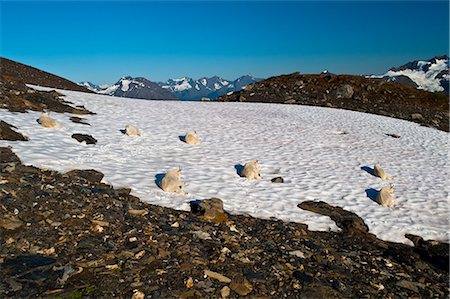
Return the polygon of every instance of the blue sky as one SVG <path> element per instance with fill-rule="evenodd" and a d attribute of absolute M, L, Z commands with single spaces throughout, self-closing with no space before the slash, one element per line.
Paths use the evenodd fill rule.
<path fill-rule="evenodd" d="M 447 1 L 290 1 L 286 2 L 256 1 L 137 1 L 133 2 L 107 1 L 0 1 L 1 18 L 0 55 L 48 71 L 75 81 L 87 80 L 98 83 L 115 83 L 122 75 L 143 76 L 154 81 L 159 81 L 186 76 L 196 78 L 215 75 L 230 79 L 246 74 L 263 77 L 298 71 L 305 73 L 317 73 L 327 69 L 335 73 L 366 74 L 381 74 L 391 67 L 417 59 L 427 59 L 437 55 L 448 54 L 449 38 L 449 5 Z"/>

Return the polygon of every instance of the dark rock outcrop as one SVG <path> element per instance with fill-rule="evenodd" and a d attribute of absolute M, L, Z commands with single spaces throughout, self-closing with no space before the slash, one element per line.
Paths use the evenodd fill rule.
<path fill-rule="evenodd" d="M 28 87 L 25 83 L 14 78 L 7 77 L 2 74 L 0 76 L 0 108 L 7 109 L 12 112 L 26 112 L 27 110 L 38 111 L 50 111 L 62 113 L 85 114 L 93 114 L 93 113 L 84 108 L 76 107 L 71 106 L 71 103 L 64 100 L 61 94 L 55 91 L 38 91 Z"/>
<path fill-rule="evenodd" d="M 335 207 L 321 201 L 317 202 L 313 201 L 304 201 L 298 205 L 299 208 L 320 214 L 325 216 L 329 216 L 336 224 L 340 228 L 347 233 L 368 233 L 369 229 L 362 219 L 354 213 L 345 210 L 339 207 Z"/>
<path fill-rule="evenodd" d="M 0 121 L 0 140 L 19 141 L 26 141 L 29 139 L 20 133 L 15 131 L 13 128 L 17 129 L 16 127 L 9 124 L 3 121 Z"/>
<path fill-rule="evenodd" d="M 74 135 L 73 133 L 71 137 L 75 139 L 79 142 L 81 143 L 84 142 L 87 144 L 96 144 L 97 142 L 97 140 L 93 137 L 91 135 L 85 134 L 75 133 Z"/>
<path fill-rule="evenodd" d="M 65 177 L 76 177 L 85 179 L 90 182 L 93 183 L 100 183 L 104 176 L 104 174 L 98 171 L 92 169 L 88 169 L 86 170 L 72 170 L 64 174 Z M 125 193 L 121 192 L 121 194 L 129 195 L 130 191 L 129 191 Z"/>

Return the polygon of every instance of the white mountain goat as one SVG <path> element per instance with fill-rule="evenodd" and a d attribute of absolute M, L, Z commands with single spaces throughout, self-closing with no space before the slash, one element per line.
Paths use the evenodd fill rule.
<path fill-rule="evenodd" d="M 184 141 L 185 139 L 185 143 L 190 144 L 201 144 L 201 142 L 196 132 L 197 131 L 189 131 L 185 136 Z"/>
<path fill-rule="evenodd" d="M 136 127 L 131 125 L 127 125 L 125 128 L 125 134 L 129 136 L 141 136 L 141 134 L 140 130 Z"/>
<path fill-rule="evenodd" d="M 394 188 L 392 184 L 391 185 L 383 187 L 378 193 L 376 198 L 376 202 L 381 205 L 387 207 L 393 207 L 394 205 Z"/>
<path fill-rule="evenodd" d="M 172 192 L 176 193 L 185 194 L 182 190 L 182 188 L 187 185 L 185 183 L 181 181 L 181 170 L 180 168 L 176 168 L 171 170 L 166 173 L 161 181 L 160 185 L 161 189 L 165 191 L 166 192 Z"/>
<path fill-rule="evenodd" d="M 383 180 L 390 180 L 393 178 L 383 170 L 379 163 L 378 163 L 374 165 L 374 174 L 379 177 Z"/>
<path fill-rule="evenodd" d="M 261 178 L 260 171 L 260 166 L 257 159 L 254 161 L 245 163 L 244 167 L 241 173 L 242 176 L 247 178 L 248 179 L 259 179 Z"/>
<path fill-rule="evenodd" d="M 46 113 L 42 113 L 38 120 L 38 123 L 44 127 L 49 128 L 62 128 L 63 126 L 54 119 L 50 117 L 48 112 L 44 112 Z"/>

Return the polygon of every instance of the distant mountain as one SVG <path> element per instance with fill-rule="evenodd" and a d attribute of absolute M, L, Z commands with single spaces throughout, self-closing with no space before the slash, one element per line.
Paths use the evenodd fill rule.
<path fill-rule="evenodd" d="M 248 76 L 243 76 L 233 81 L 227 80 L 216 76 L 208 78 L 204 77 L 196 80 L 186 77 L 179 79 L 170 79 L 165 82 L 159 82 L 158 84 L 163 88 L 170 91 L 177 96 L 178 99 L 187 100 L 198 100 L 203 97 L 212 98 L 212 99 L 229 92 L 238 91 L 250 84 L 262 80 L 246 75 Z"/>
<path fill-rule="evenodd" d="M 449 95 L 449 61 L 447 55 L 432 57 L 434 58 L 427 60 L 418 60 L 407 63 L 399 67 L 392 68 L 381 77 L 389 81 L 396 82 L 414 87 L 418 89 L 421 89 L 432 92 L 444 92 Z"/>
<path fill-rule="evenodd" d="M 41 70 L 9 59 L 0 57 L 0 72 L 1 76 L 10 77 L 25 83 L 61 89 L 78 91 L 87 92 L 92 92 L 86 88 L 66 79 Z"/>
<path fill-rule="evenodd" d="M 157 84 L 142 77 L 132 78 L 134 77 L 126 76 L 128 77 L 123 77 L 115 84 L 110 86 L 105 89 L 101 89 L 97 91 L 98 93 L 122 97 L 136 98 L 152 100 L 154 99 L 165 100 L 172 100 L 177 98 L 174 94 L 167 90 L 162 88 Z M 95 89 L 96 84 L 93 84 Z"/>
<path fill-rule="evenodd" d="M 103 89 L 98 85 L 93 83 L 92 83 L 88 81 L 83 81 L 78 83 L 79 85 L 83 86 L 92 91 L 97 92 Z"/>

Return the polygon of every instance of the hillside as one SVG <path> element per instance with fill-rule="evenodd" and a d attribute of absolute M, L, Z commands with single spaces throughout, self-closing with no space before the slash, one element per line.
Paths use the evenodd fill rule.
<path fill-rule="evenodd" d="M 449 104 L 447 95 L 428 92 L 393 82 L 387 82 L 383 79 L 367 78 L 360 76 L 327 74 L 313 75 L 296 73 L 292 74 L 273 77 L 253 84 L 241 91 L 219 97 L 216 101 L 235 102 L 257 102 L 294 104 L 318 106 L 338 108 L 376 114 L 398 118 L 416 122 L 445 131 L 449 131 Z"/>
<path fill-rule="evenodd" d="M 0 298 L 102 298 L 123 297 L 136 299 L 145 297 L 154 298 L 268 298 L 384 298 L 391 297 L 448 298 L 448 244 L 425 241 L 418 236 L 408 235 L 415 247 L 380 240 L 368 232 L 366 224 L 357 215 L 321 202 L 303 202 L 297 210 L 304 209 L 330 216 L 342 230 L 338 232 L 314 232 L 303 224 L 261 219 L 227 214 L 228 221 L 221 223 L 210 222 L 205 216 L 143 203 L 129 193 L 131 189 L 118 189 L 101 182 L 103 174 L 94 170 L 60 173 L 24 165 L 9 148 L 0 147 L 0 173 L 2 177 L 0 233 Z"/>
<path fill-rule="evenodd" d="M 88 89 L 73 82 L 63 78 L 44 71 L 38 69 L 6 58 L 0 57 L 0 74 L 5 77 L 9 77 L 14 79 L 17 81 L 21 81 L 28 84 L 50 87 L 61 89 L 78 91 L 87 92 L 93 92 Z"/>

